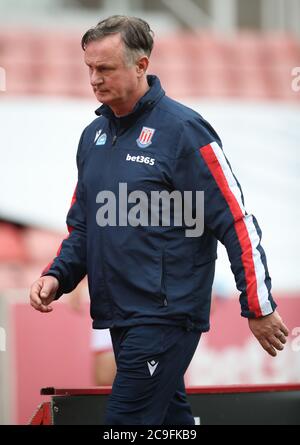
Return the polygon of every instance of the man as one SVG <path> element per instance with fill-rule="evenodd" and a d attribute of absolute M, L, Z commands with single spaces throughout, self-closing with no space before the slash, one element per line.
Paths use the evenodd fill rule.
<path fill-rule="evenodd" d="M 241 298 L 242 316 L 248 318 L 250 328 L 265 350 L 273 356 L 284 347 L 288 331 L 277 312 L 270 292 L 271 284 L 264 252 L 260 244 L 261 232 L 255 218 L 246 212 L 240 187 L 221 148 L 221 141 L 212 127 L 196 112 L 166 97 L 157 77 L 146 75 L 153 43 L 152 33 L 148 24 L 140 19 L 113 15 L 85 33 L 82 39 L 85 62 L 89 69 L 90 81 L 98 101 L 104 104 L 95 112 L 99 116 L 82 133 L 77 154 L 78 182 L 67 219 L 70 235 L 62 244 L 57 256 L 31 288 L 30 298 L 33 308 L 46 313 L 52 311 L 52 301 L 75 288 L 84 276 L 88 275 L 93 327 L 97 329 L 110 328 L 117 367 L 117 372 L 107 410 L 106 424 L 194 424 L 193 418 L 186 398 L 183 377 L 196 349 L 201 333 L 208 331 L 211 293 L 216 255 L 217 238 L 225 245 Z M 145 219 L 138 221 L 143 205 L 134 213 L 133 205 L 137 191 L 142 191 L 142 202 L 154 192 L 194 193 L 190 207 L 193 217 L 198 214 L 198 205 L 202 198 L 197 192 L 204 192 L 203 232 L 201 236 L 186 235 L 187 222 L 178 226 L 174 220 L 178 215 L 174 202 L 170 205 L 172 222 L 163 225 L 161 216 L 158 224 L 145 223 Z M 124 197 L 129 200 L 124 211 Z"/>

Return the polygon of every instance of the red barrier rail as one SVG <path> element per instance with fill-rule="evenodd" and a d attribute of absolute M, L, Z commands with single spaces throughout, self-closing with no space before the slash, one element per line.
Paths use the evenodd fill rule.
<path fill-rule="evenodd" d="M 296 384 L 283 384 L 261 385 L 246 385 L 242 386 L 238 385 L 224 386 L 216 386 L 190 387 L 186 389 L 187 394 L 213 394 L 246 393 L 271 392 L 300 391 L 300 384 L 294 383 Z M 109 395 L 111 392 L 111 387 L 105 387 L 79 388 L 66 389 L 62 388 L 47 387 L 41 389 L 41 395 L 54 395 L 59 396 L 70 395 L 68 396 L 77 395 Z"/>

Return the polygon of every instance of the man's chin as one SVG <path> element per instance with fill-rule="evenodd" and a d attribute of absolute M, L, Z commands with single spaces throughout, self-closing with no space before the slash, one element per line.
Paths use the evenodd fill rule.
<path fill-rule="evenodd" d="M 109 101 L 109 93 L 101 93 L 97 91 L 95 92 L 94 93 L 98 101 L 102 103 L 108 103 Z"/>

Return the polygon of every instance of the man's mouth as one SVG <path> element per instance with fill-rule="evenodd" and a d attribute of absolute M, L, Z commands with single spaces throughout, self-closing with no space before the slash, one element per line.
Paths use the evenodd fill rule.
<path fill-rule="evenodd" d="M 108 93 L 108 90 L 102 90 L 98 88 L 94 88 L 94 92 L 97 93 L 103 94 Z"/>

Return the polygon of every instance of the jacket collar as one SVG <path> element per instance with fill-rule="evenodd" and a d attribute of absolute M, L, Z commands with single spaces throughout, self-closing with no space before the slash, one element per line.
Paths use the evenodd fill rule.
<path fill-rule="evenodd" d="M 138 117 L 146 111 L 154 107 L 159 100 L 165 95 L 165 91 L 162 89 L 160 81 L 157 76 L 152 75 L 148 75 L 147 79 L 150 89 L 146 93 L 137 103 L 131 113 L 125 116 L 120 117 L 116 117 L 110 107 L 106 105 L 103 105 L 96 110 L 95 112 L 98 116 L 102 115 L 111 120 L 119 121 L 119 123 L 123 125 L 130 124 L 131 121 L 135 121 Z"/>

